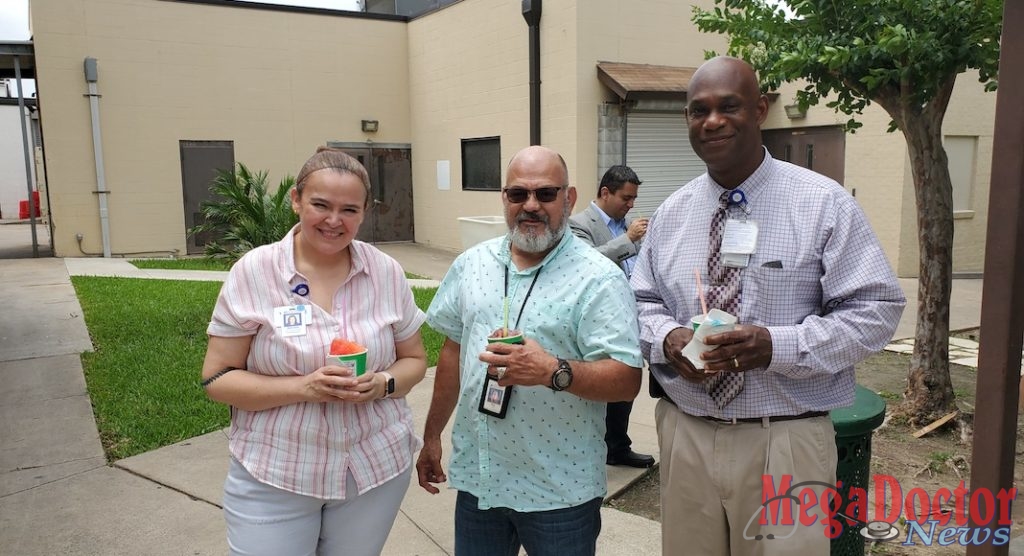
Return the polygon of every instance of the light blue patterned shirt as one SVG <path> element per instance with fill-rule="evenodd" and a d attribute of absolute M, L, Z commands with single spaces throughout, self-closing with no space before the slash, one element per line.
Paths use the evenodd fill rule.
<path fill-rule="evenodd" d="M 506 507 L 522 512 L 543 511 L 575 506 L 606 494 L 605 403 L 583 399 L 568 392 L 556 392 L 545 386 L 514 386 L 504 420 L 480 413 L 478 407 L 487 367 L 478 359 L 492 331 L 502 326 L 504 275 L 509 269 L 509 327 L 513 327 L 533 278 L 538 278 L 517 327 L 541 345 L 551 355 L 569 360 L 595 361 L 610 358 L 635 368 L 641 367 L 635 299 L 620 268 L 566 230 L 559 244 L 536 266 L 520 271 L 510 261 L 507 235 L 475 246 L 458 257 L 447 273 L 427 313 L 428 325 L 460 345 L 460 390 L 453 430 L 453 450 L 449 472 L 450 485 L 478 497 L 480 508 Z"/>
<path fill-rule="evenodd" d="M 666 335 L 701 311 L 693 269 L 698 269 L 706 286 L 710 223 L 724 189 L 705 173 L 671 195 L 655 212 L 630 282 L 636 293 L 640 315 L 642 349 L 658 382 L 681 410 L 692 415 L 745 418 L 823 411 L 850 405 L 854 402 L 854 365 L 872 353 L 881 350 L 892 337 L 905 304 L 904 294 L 858 203 L 835 181 L 816 173 L 772 158 L 766 149 L 763 164 L 737 188 L 744 192 L 750 213 L 747 217 L 759 226 L 756 250 L 741 273 L 742 289 L 739 323 L 766 327 L 772 338 L 772 360 L 768 367 L 746 372 L 744 390 L 721 411 L 701 385 L 682 379 L 666 363 L 662 346 Z M 733 207 L 731 216 L 741 217 L 741 209 Z"/>

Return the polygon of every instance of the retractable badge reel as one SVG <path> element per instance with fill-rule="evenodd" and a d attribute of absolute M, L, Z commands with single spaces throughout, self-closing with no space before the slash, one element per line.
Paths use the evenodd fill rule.
<path fill-rule="evenodd" d="M 745 195 L 742 190 L 737 189 L 732 191 L 729 195 L 728 200 L 728 204 L 731 206 L 737 206 L 741 207 L 746 214 L 746 202 Z"/>

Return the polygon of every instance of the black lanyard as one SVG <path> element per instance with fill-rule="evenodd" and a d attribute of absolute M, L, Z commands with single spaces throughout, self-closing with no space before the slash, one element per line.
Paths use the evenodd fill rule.
<path fill-rule="evenodd" d="M 519 330 L 519 323 L 528 300 L 543 268 L 542 265 L 537 271 L 525 296 L 521 306 L 513 328 L 515 330 Z M 508 266 L 505 267 L 504 283 L 505 299 L 511 301 L 508 297 L 508 289 L 509 275 Z"/>

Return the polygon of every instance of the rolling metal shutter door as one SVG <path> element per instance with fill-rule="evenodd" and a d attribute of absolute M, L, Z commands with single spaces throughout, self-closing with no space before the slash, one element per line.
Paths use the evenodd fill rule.
<path fill-rule="evenodd" d="M 630 214 L 634 216 L 651 216 L 656 208 L 672 193 L 688 182 L 706 171 L 706 166 L 693 151 L 689 143 L 688 132 L 684 116 L 680 113 L 630 112 L 627 117 L 626 164 L 632 168 L 642 182 L 638 197 Z"/>

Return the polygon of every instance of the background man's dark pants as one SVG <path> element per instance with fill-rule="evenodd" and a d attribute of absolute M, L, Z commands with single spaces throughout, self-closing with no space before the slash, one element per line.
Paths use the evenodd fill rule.
<path fill-rule="evenodd" d="M 633 403 L 631 400 L 624 402 L 611 402 L 607 404 L 606 425 L 606 432 L 605 439 L 608 450 L 608 455 L 612 456 L 624 454 L 630 450 L 631 446 L 631 440 L 627 434 L 629 419 Z"/>

